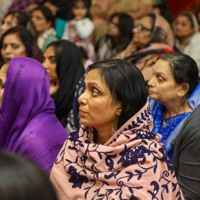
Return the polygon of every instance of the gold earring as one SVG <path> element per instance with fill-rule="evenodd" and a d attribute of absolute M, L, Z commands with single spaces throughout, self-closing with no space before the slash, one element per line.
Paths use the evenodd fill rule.
<path fill-rule="evenodd" d="M 182 93 L 180 92 L 178 92 L 178 96 L 181 97 L 182 97 Z"/>
<path fill-rule="evenodd" d="M 117 115 L 118 117 L 121 113 L 122 109 L 120 109 L 122 108 L 118 109 Z"/>

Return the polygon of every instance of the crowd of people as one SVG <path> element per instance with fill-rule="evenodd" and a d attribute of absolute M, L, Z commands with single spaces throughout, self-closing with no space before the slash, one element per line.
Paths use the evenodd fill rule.
<path fill-rule="evenodd" d="M 180 200 L 200 200 L 200 147 L 199 143 L 200 133 L 200 76 L 200 9 L 195 13 L 186 10 L 173 17 L 165 0 L 58 0 L 2 0 L 0 7 L 0 146 L 0 199 L 12 200 L 39 199 L 66 200 L 89 199 L 117 199 L 138 200 L 147 199 Z"/>

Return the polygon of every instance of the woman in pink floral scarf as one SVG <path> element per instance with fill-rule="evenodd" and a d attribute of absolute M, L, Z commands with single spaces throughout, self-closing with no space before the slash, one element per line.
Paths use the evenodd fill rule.
<path fill-rule="evenodd" d="M 176 179 L 173 166 L 167 155 L 165 147 L 160 142 L 160 135 L 152 133 L 153 126 L 153 122 L 147 99 L 146 87 L 144 79 L 139 69 L 130 63 L 125 61 L 116 59 L 99 62 L 90 65 L 85 80 L 86 87 L 84 92 L 79 98 L 80 107 L 79 112 L 81 124 L 80 130 L 72 132 L 68 139 L 64 144 L 51 171 L 50 178 L 56 189 L 58 194 L 59 200 L 72 200 L 95 199 L 108 200 L 106 199 L 141 200 L 151 199 L 180 200 L 184 199 Z"/>

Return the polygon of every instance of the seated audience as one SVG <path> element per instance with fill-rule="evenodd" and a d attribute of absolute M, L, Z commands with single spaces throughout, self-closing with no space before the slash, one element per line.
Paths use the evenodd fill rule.
<path fill-rule="evenodd" d="M 18 57 L 30 57 L 35 59 L 41 62 L 43 58 L 42 52 L 40 50 L 37 45 L 36 39 L 33 36 L 29 31 L 22 27 L 14 27 L 5 32 L 2 36 L 0 40 L 0 53 L 1 51 L 0 58 L 0 63 L 2 63 L 11 59 L 11 58 Z"/>
<path fill-rule="evenodd" d="M 57 200 L 56 194 L 54 189 L 47 175 L 37 166 L 29 160 L 22 156 L 18 154 L 9 152 L 2 152 L 1 150 L 0 155 L 0 199 L 3 200 Z"/>
<path fill-rule="evenodd" d="M 200 38 L 199 27 L 198 22 L 194 14 L 193 14 L 189 12 L 181 12 L 176 18 L 173 25 L 174 32 L 176 40 L 176 47 L 182 52 L 192 57 L 197 63 L 199 70 L 199 74 L 200 72 Z"/>
<path fill-rule="evenodd" d="M 174 42 L 173 33 L 169 24 L 168 23 L 162 16 L 154 14 L 155 13 L 151 13 L 141 18 L 133 29 L 133 33 L 134 33 L 132 41 L 130 43 L 125 50 L 118 54 L 117 58 L 125 59 L 131 62 L 137 66 L 140 70 L 143 70 L 147 61 L 156 55 L 158 55 L 167 52 L 173 52 L 173 50 Z"/>
<path fill-rule="evenodd" d="M 175 199 L 179 200 L 183 199 L 181 191 L 177 182 L 171 161 L 168 158 L 165 147 L 159 142 L 160 138 L 159 134 L 152 133 L 153 125 L 153 121 L 147 99 L 146 85 L 143 77 L 139 69 L 129 62 L 114 59 L 95 63 L 89 66 L 85 81 L 86 88 L 83 94 L 79 98 L 80 107 L 79 111 L 81 124 L 80 130 L 72 132 L 64 144 L 51 171 L 50 178 L 56 189 L 59 200 L 92 199 Z"/>
<path fill-rule="evenodd" d="M 36 28 L 38 38 L 37 39 L 37 43 L 40 49 L 44 52 L 47 46 L 52 42 L 58 40 L 58 39 L 56 36 L 56 32 L 54 28 L 54 18 L 50 10 L 46 7 L 42 6 L 38 6 L 32 10 L 31 15 L 32 20 Z"/>
<path fill-rule="evenodd" d="M 10 62 L 3 65 L 0 71 L 0 115 L 0 147 L 5 150 L 19 153 L 27 157 L 37 164 L 49 174 L 56 157 L 63 143 L 68 138 L 68 134 L 62 126 L 54 113 L 55 107 L 53 100 L 49 95 L 49 89 L 50 83 L 48 75 L 44 67 L 37 61 L 31 58 L 23 57 L 12 58 Z"/>
<path fill-rule="evenodd" d="M 31 32 L 34 37 L 36 37 L 36 30 L 34 25 L 30 17 L 27 15 L 21 12 L 12 12 L 14 13 L 9 13 L 4 17 L 1 27 L 1 35 L 3 34 L 9 29 L 13 27 L 21 26 L 25 28 Z"/>
<path fill-rule="evenodd" d="M 50 94 L 53 98 L 56 106 L 55 114 L 65 127 L 66 123 L 66 119 L 69 112 L 72 107 L 72 103 L 74 96 L 75 89 L 76 85 L 80 79 L 84 74 L 85 71 L 82 62 L 82 58 L 81 53 L 78 47 L 74 44 L 68 41 L 64 40 L 59 40 L 54 42 L 49 45 L 44 53 L 44 59 L 43 64 L 47 71 L 49 75 L 50 79 Z"/>
<path fill-rule="evenodd" d="M 168 153 L 171 159 L 173 158 L 175 168 L 175 172 L 179 182 L 185 198 L 188 200 L 193 199 L 197 200 L 200 196 L 200 167 L 199 169 L 200 161 L 200 147 L 199 143 L 200 135 L 200 125 L 199 121 L 200 111 L 200 85 L 198 79 L 198 70 L 196 62 L 192 58 L 185 54 L 179 53 L 167 53 L 169 54 L 164 54 L 159 57 L 153 68 L 153 78 L 148 82 L 149 90 L 149 97 L 151 98 L 150 105 L 155 124 L 153 132 L 162 134 L 162 141 L 165 145 Z"/>
<path fill-rule="evenodd" d="M 109 23 L 108 27 L 107 34 L 100 39 L 96 46 L 96 55 L 98 60 L 104 60 L 116 57 L 118 53 L 125 49 L 130 42 L 133 36 L 132 31 L 133 26 L 134 24 L 133 20 L 128 14 L 122 13 L 114 13 L 109 19 Z"/>

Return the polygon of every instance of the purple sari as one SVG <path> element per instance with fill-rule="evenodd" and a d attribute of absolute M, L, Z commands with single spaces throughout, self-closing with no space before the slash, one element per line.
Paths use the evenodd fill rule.
<path fill-rule="evenodd" d="M 25 156 L 32 160 L 42 168 L 49 174 L 56 157 L 62 145 L 69 135 L 62 126 L 54 113 L 55 109 L 54 101 L 49 95 L 50 80 L 47 73 L 43 66 L 37 61 L 33 59 L 25 57 L 21 58 L 12 58 L 8 69 L 2 103 L 0 110 L 0 147 L 5 150 L 16 152 Z"/>

